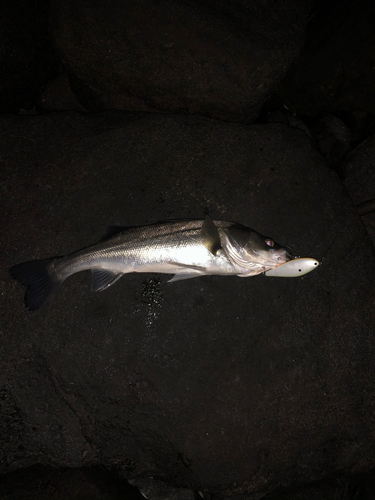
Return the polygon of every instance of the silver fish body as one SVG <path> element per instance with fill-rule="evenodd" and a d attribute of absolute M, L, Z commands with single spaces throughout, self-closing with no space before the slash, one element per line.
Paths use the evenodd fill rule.
<path fill-rule="evenodd" d="M 134 272 L 149 272 L 174 274 L 173 281 L 207 275 L 235 275 L 243 277 L 256 275 L 271 269 L 289 260 L 286 250 L 272 240 L 247 227 L 228 221 L 213 221 L 207 216 L 205 220 L 183 220 L 129 228 L 110 228 L 100 242 L 87 248 L 63 257 L 23 263 L 12 267 L 10 272 L 16 280 L 27 286 L 25 297 L 26 306 L 31 310 L 38 309 L 64 280 L 72 274 L 90 269 L 93 275 L 92 290 L 101 291 L 112 285 L 124 274 Z"/>

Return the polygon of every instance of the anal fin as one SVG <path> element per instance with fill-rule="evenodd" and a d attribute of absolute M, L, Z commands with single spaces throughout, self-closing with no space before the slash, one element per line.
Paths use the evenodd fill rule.
<path fill-rule="evenodd" d="M 91 291 L 103 291 L 113 284 L 119 279 L 123 276 L 123 273 L 116 273 L 111 271 L 100 269 L 92 269 L 92 282 Z"/>

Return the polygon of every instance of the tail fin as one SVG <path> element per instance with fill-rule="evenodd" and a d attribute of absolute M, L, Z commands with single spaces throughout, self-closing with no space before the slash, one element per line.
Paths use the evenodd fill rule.
<path fill-rule="evenodd" d="M 50 297 L 62 282 L 64 280 L 59 278 L 54 268 L 54 264 L 57 258 L 51 258 L 51 259 L 31 261 L 13 266 L 10 270 L 10 273 L 13 278 L 23 285 L 27 286 L 25 294 L 25 305 L 30 310 L 36 310 L 42 306 Z"/>

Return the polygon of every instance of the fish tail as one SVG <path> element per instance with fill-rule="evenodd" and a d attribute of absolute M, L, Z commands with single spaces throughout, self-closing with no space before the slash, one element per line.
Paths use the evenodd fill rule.
<path fill-rule="evenodd" d="M 64 280 L 65 278 L 59 277 L 55 267 L 56 258 L 50 258 L 50 259 L 31 261 L 18 264 L 10 268 L 10 274 L 18 282 L 27 287 L 25 294 L 25 305 L 30 310 L 37 310 L 48 300 L 53 293 Z"/>

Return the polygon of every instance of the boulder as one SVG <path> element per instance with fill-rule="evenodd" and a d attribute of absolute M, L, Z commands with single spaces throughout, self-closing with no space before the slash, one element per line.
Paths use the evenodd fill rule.
<path fill-rule="evenodd" d="M 307 28 L 307 37 L 305 45 L 289 70 L 279 89 L 285 103 L 290 110 L 300 115 L 319 117 L 329 114 L 338 114 L 350 127 L 357 141 L 364 134 L 375 113 L 375 99 L 373 90 L 375 85 L 375 74 L 373 70 L 375 63 L 375 35 L 374 26 L 375 6 L 374 2 L 364 1 L 355 2 L 351 0 L 336 0 L 329 2 L 318 2 Z"/>
<path fill-rule="evenodd" d="M 344 498 L 351 499 L 372 500 L 375 494 L 375 474 L 373 470 L 366 473 L 353 476 L 331 478 L 327 480 L 297 487 L 265 496 L 263 500 L 320 500 L 324 499 L 339 500 Z"/>
<path fill-rule="evenodd" d="M 0 92 L 0 113 L 17 113 L 22 109 L 33 108 L 35 101 L 42 86 L 57 73 L 59 62 L 48 33 L 49 0 L 43 0 L 36 2 L 30 2 L 22 0 L 6 0 L 0 3 L 0 65 L 1 69 Z"/>
<path fill-rule="evenodd" d="M 339 172 L 345 186 L 355 205 L 358 205 L 375 200 L 375 132 L 369 136 L 369 137 L 348 153 L 340 165 Z"/>
<path fill-rule="evenodd" d="M 152 478 L 141 478 L 130 481 L 132 485 L 137 486 L 143 497 L 149 500 L 196 500 L 196 496 L 194 491 L 184 488 L 174 488 L 166 483 L 161 481 L 156 480 Z M 203 500 L 205 499 L 202 493 L 201 493 Z"/>
<path fill-rule="evenodd" d="M 309 127 L 299 118 L 284 107 L 278 109 L 268 113 L 264 121 L 267 123 L 284 123 L 291 127 L 297 128 L 305 132 L 310 139 L 312 139 L 312 136 Z"/>
<path fill-rule="evenodd" d="M 65 468 L 57 469 L 47 466 L 35 465 L 22 470 L 18 470 L 5 475 L 0 478 L 0 499 L 5 500 L 18 500 L 22 499 L 33 500 L 124 500 L 142 500 L 143 498 L 137 488 L 130 485 L 123 479 L 118 479 L 99 466 L 85 467 L 79 469 Z"/>
<path fill-rule="evenodd" d="M 339 171 L 347 190 L 358 210 L 372 240 L 375 246 L 375 150 L 375 133 L 372 133 L 368 138 L 347 154 L 339 166 Z"/>
<path fill-rule="evenodd" d="M 226 120 L 251 121 L 255 118 L 263 102 L 275 88 L 302 47 L 308 17 L 314 0 L 303 2 L 291 0 L 278 4 L 270 0 L 258 0 L 248 3 L 238 0 L 234 2 L 217 1 L 201 2 L 138 0 L 127 1 L 115 0 L 104 3 L 99 0 L 92 0 L 89 4 L 84 0 L 53 0 L 50 23 L 54 41 L 70 79 L 72 87 L 84 107 L 91 111 L 116 109 L 121 110 L 196 113 Z"/>
<path fill-rule="evenodd" d="M 37 100 L 36 105 L 38 112 L 42 113 L 73 110 L 84 112 L 88 112 L 79 102 L 76 96 L 71 89 L 68 76 L 66 72 L 62 72 L 47 82 L 45 86 L 42 88 Z"/>
<path fill-rule="evenodd" d="M 1 315 L 0 429 L 1 473 L 40 463 L 60 467 L 104 466 L 127 480 L 152 477 L 169 485 L 222 496 L 261 496 L 278 488 L 371 469 L 375 450 L 375 432 L 374 253 L 360 218 L 337 175 L 328 165 L 303 131 L 281 124 L 247 125 L 221 122 L 200 117 L 111 112 L 86 115 L 73 112 L 29 117 L 1 116 L 1 150 L 2 250 L 0 257 Z M 207 210 L 212 217 L 238 221 L 291 247 L 294 254 L 317 258 L 324 263 L 313 273 L 294 279 L 259 276 L 248 278 L 210 276 L 168 284 L 166 275 L 128 274 L 104 293 L 91 293 L 89 273 L 77 274 L 67 280 L 46 306 L 32 314 L 23 305 L 24 288 L 10 279 L 7 269 L 18 262 L 68 253 L 99 240 L 107 225 L 139 225 L 170 218 L 201 218 Z"/>
<path fill-rule="evenodd" d="M 343 121 L 333 115 L 328 115 L 318 120 L 309 128 L 319 150 L 328 162 L 330 166 L 335 167 L 350 149 L 351 147 L 351 135 L 350 131 Z"/>

